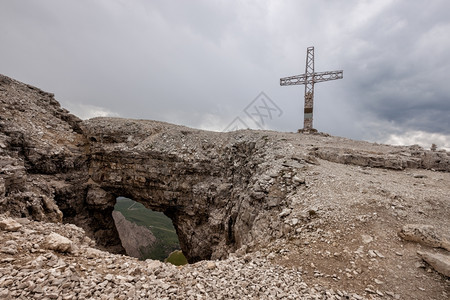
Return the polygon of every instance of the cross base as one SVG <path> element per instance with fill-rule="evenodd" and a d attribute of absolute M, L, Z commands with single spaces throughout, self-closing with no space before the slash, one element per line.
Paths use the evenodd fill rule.
<path fill-rule="evenodd" d="M 309 134 L 314 134 L 318 133 L 318 130 L 313 128 L 305 128 L 301 129 L 298 129 L 297 133 L 298 131 L 298 133 Z"/>

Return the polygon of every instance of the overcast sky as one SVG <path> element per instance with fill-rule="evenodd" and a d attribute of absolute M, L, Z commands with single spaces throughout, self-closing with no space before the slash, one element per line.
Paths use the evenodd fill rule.
<path fill-rule="evenodd" d="M 102 115 L 159 120 L 199 128 L 219 131 L 243 126 L 293 132 L 303 127 L 303 100 L 304 86 L 279 86 L 279 78 L 304 73 L 307 46 L 315 46 L 315 71 L 344 70 L 344 79 L 315 84 L 314 127 L 320 131 L 355 139 L 402 144 L 419 143 L 428 148 L 432 143 L 450 150 L 450 2 L 446 0 L 388 0 L 304 1 L 260 0 L 256 1 L 82 0 L 0 0 L 0 73 L 54 93 L 58 102 L 82 119 Z"/>

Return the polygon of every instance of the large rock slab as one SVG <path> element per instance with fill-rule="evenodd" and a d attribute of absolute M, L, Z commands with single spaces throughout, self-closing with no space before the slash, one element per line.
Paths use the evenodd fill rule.
<path fill-rule="evenodd" d="M 421 257 L 424 261 L 425 261 L 431 266 L 438 272 L 445 276 L 450 277 L 450 256 L 437 253 L 425 252 L 419 251 L 417 252 Z"/>
<path fill-rule="evenodd" d="M 446 249 L 446 250 L 450 251 L 450 242 L 449 238 L 442 233 L 436 230 L 434 226 L 421 224 L 406 224 L 399 232 L 399 236 L 406 240 L 419 243 L 420 244 L 433 247 Z"/>

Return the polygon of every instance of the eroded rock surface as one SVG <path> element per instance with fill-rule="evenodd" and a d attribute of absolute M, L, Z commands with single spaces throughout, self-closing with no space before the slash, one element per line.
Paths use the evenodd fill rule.
<path fill-rule="evenodd" d="M 293 193 L 305 183 L 300 180 L 292 180 L 302 176 L 302 168 L 308 168 L 301 152 L 296 154 L 296 159 L 285 163 L 285 154 L 278 152 L 274 146 L 277 142 L 267 140 L 263 132 L 232 133 L 226 134 L 207 132 L 154 121 L 131 120 L 114 118 L 96 118 L 84 122 L 86 137 L 90 142 L 91 160 L 89 172 L 93 181 L 115 197 L 124 196 L 142 203 L 148 208 L 163 212 L 171 218 L 178 234 L 182 250 L 191 262 L 203 259 L 225 258 L 228 254 L 245 244 L 251 244 L 271 237 L 265 234 L 268 224 L 272 225 L 271 231 L 282 231 L 282 226 L 273 220 L 281 206 L 286 204 L 285 197 L 287 193 Z"/>
<path fill-rule="evenodd" d="M 406 224 L 399 232 L 399 236 L 406 240 L 416 242 L 423 245 L 445 249 L 450 252 L 450 239 L 441 232 L 430 225 L 420 224 Z"/>
<path fill-rule="evenodd" d="M 0 212 L 6 212 L 15 217 L 27 217 L 41 221 L 59 222 L 63 221 L 77 224 L 84 228 L 104 246 L 113 251 L 123 252 L 111 215 L 113 210 L 104 191 L 96 189 L 97 186 L 89 181 L 89 146 L 81 128 L 82 121 L 61 107 L 52 94 L 2 75 L 0 77 Z M 91 200 L 97 192 L 101 197 Z M 109 203 L 105 206 L 99 205 L 103 201 Z"/>

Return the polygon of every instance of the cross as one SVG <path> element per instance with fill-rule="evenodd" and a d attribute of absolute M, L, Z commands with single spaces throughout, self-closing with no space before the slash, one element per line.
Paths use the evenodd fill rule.
<path fill-rule="evenodd" d="M 312 126 L 313 120 L 313 111 L 314 89 L 314 84 L 320 82 L 334 80 L 343 78 L 343 71 L 341 70 L 336 71 L 320 72 L 314 72 L 314 47 L 308 47 L 307 50 L 306 63 L 305 74 L 282 78 L 280 80 L 280 86 L 298 85 L 305 84 L 305 92 L 304 97 L 305 101 L 304 108 L 304 126 L 303 131 L 308 132 L 314 130 Z"/>

